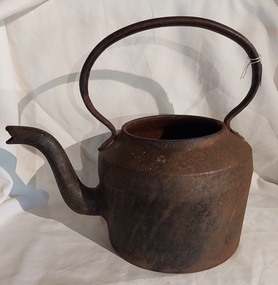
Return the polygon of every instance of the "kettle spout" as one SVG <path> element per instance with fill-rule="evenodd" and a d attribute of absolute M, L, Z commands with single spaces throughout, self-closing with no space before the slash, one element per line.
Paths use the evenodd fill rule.
<path fill-rule="evenodd" d="M 99 204 L 99 188 L 90 188 L 86 186 L 80 181 L 73 168 L 63 148 L 55 138 L 45 131 L 35 128 L 19 126 L 7 126 L 6 129 L 12 137 L 5 143 L 10 144 L 24 144 L 32 146 L 36 148 L 42 152 L 50 164 L 62 196 L 67 205 L 74 211 L 80 214 L 93 215 L 100 215 Z"/>

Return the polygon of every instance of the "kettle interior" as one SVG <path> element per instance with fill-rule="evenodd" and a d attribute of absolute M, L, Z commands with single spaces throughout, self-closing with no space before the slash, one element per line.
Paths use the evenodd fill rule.
<path fill-rule="evenodd" d="M 123 126 L 123 130 L 130 135 L 135 137 L 147 139 L 164 140 L 176 140 L 191 139 L 198 138 L 206 136 L 213 135 L 222 131 L 226 128 L 225 124 L 222 122 L 214 119 L 203 117 L 198 116 L 180 115 L 159 115 L 157 116 L 153 116 L 136 119 L 127 123 Z"/>

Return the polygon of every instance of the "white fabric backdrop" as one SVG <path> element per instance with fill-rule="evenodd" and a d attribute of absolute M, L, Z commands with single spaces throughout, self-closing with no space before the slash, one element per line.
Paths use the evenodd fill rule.
<path fill-rule="evenodd" d="M 132 1 L 122 0 L 113 1 L 37 0 L 0 0 L 0 107 L 0 276 L 1 284 L 141 284 L 277 284 L 278 279 L 278 113 L 278 0 L 243 0 L 225 1 L 177 0 L 173 1 L 149 0 Z M 9 124 L 36 126 L 52 133 L 61 143 L 66 150 L 80 178 L 91 187 L 97 185 L 97 148 L 103 140 L 107 129 L 90 116 L 80 97 L 78 87 L 79 72 L 86 57 L 93 47 L 108 34 L 124 26 L 145 19 L 171 15 L 182 15 L 204 17 L 218 21 L 239 31 L 251 41 L 261 55 L 263 66 L 263 78 L 261 86 L 253 102 L 232 122 L 232 126 L 249 142 L 253 149 L 255 167 L 240 245 L 235 254 L 226 262 L 210 270 L 192 274 L 162 274 L 138 268 L 124 261 L 115 254 L 109 242 L 105 221 L 101 218 L 77 215 L 67 208 L 61 198 L 49 166 L 41 154 L 29 147 L 5 145 L 9 137 L 4 127 Z M 94 68 L 90 82 L 91 97 L 97 108 L 119 128 L 127 120 L 145 115 L 161 113 L 174 113 L 203 115 L 223 120 L 224 116 L 244 97 L 250 85 L 250 67 L 244 79 L 240 79 L 241 74 L 248 62 L 246 55 L 242 49 L 230 40 L 208 31 L 190 28 L 164 28 L 141 33 L 115 44 L 100 57 Z"/>

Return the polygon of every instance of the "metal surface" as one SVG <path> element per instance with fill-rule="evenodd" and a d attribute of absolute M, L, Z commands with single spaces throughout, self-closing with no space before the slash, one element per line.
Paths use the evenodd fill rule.
<path fill-rule="evenodd" d="M 80 86 L 84 101 L 91 113 L 112 131 L 112 137 L 101 146 L 99 154 L 99 186 L 92 190 L 81 183 L 75 173 L 66 154 L 58 142 L 49 134 L 36 128 L 8 126 L 7 130 L 11 135 L 10 144 L 21 143 L 36 147 L 46 156 L 52 168 L 63 198 L 70 208 L 79 213 L 97 215 L 102 215 L 107 221 L 110 239 L 113 246 L 118 254 L 131 263 L 147 269 L 164 272 L 195 272 L 213 267 L 228 259 L 235 251 L 239 243 L 253 168 L 251 147 L 238 135 L 231 130 L 229 124 L 231 119 L 245 107 L 255 95 L 261 79 L 261 66 L 259 62 L 252 65 L 252 81 L 250 90 L 242 102 L 227 115 L 224 122 L 204 117 L 181 115 L 161 115 L 134 120 L 126 123 L 117 135 L 112 124 L 96 110 L 88 96 L 87 86 L 91 67 L 102 51 L 112 43 L 130 34 L 147 29 L 175 25 L 188 25 L 206 28 L 220 33 L 236 41 L 246 50 L 250 58 L 256 57 L 257 53 L 251 44 L 240 34 L 218 23 L 198 18 L 186 17 L 170 17 L 150 20 L 129 26 L 109 36 L 94 49 L 87 60 L 81 73 Z"/>
<path fill-rule="evenodd" d="M 100 152 L 99 157 L 99 165 L 100 187 L 104 196 L 104 216 L 107 221 L 112 245 L 121 256 L 132 263 L 151 270 L 166 272 L 193 272 L 203 270 L 219 264 L 231 256 L 238 246 L 252 173 L 252 152 L 250 147 L 243 139 L 229 131 L 224 123 L 211 119 L 198 117 L 170 115 L 138 119 L 126 124 L 111 146 Z"/>

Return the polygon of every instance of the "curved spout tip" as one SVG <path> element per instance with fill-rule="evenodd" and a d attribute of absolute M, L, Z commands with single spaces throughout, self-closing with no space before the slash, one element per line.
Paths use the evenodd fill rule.
<path fill-rule="evenodd" d="M 7 144 L 13 144 L 22 143 L 25 136 L 27 136 L 31 129 L 36 129 L 34 128 L 23 126 L 14 126 L 10 125 L 5 127 L 6 131 L 10 134 L 11 138 L 6 141 Z"/>
<path fill-rule="evenodd" d="M 5 128 L 8 133 L 10 134 L 11 138 L 6 141 L 7 144 L 16 144 L 17 142 L 16 143 L 16 138 L 14 137 L 17 132 L 18 128 L 21 128 L 17 126 L 6 126 L 6 128 Z"/>

